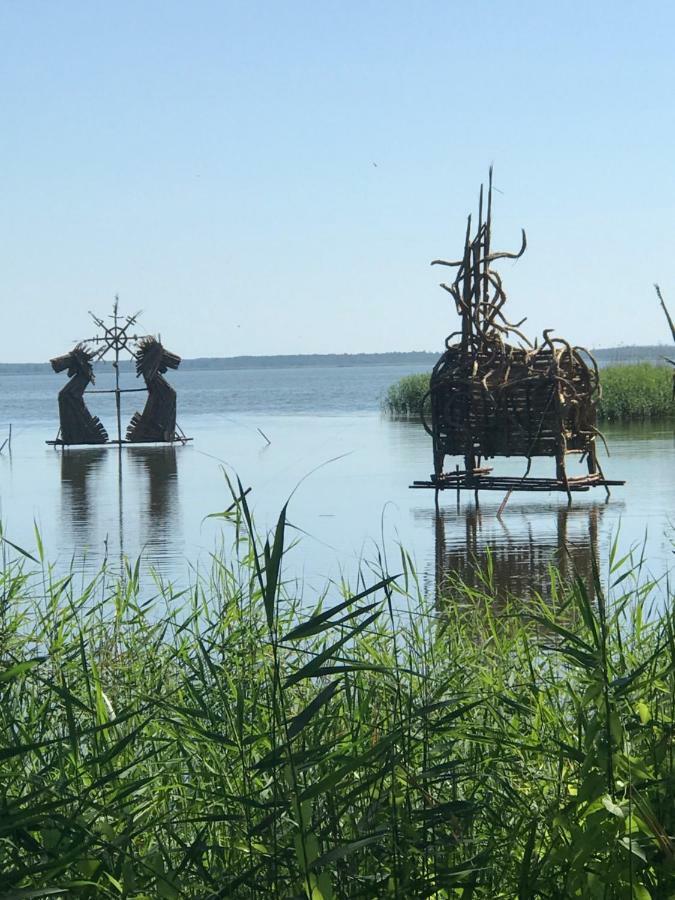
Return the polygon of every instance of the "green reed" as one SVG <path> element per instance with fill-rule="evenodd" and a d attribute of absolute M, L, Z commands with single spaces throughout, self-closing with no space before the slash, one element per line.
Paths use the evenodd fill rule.
<path fill-rule="evenodd" d="M 602 397 L 598 405 L 598 417 L 600 421 L 620 421 L 666 419 L 675 416 L 675 401 L 673 397 L 673 381 L 672 370 L 666 366 L 660 366 L 645 363 L 633 365 L 616 365 L 600 369 Z M 382 409 L 393 416 L 419 417 L 424 399 L 429 389 L 429 376 L 425 374 L 413 374 L 402 378 L 388 389 L 382 401 Z"/>
<path fill-rule="evenodd" d="M 462 604 L 428 601 L 403 550 L 392 573 L 381 560 L 362 573 L 353 593 L 332 584 L 316 598 L 283 576 L 288 524 L 286 508 L 270 536 L 258 537 L 245 499 L 221 518 L 232 548 L 215 555 L 210 574 L 182 593 L 160 584 L 152 596 L 141 590 L 138 564 L 117 575 L 106 568 L 88 582 L 54 575 L 40 544 L 32 556 L 6 543 L 0 590 L 0 896 L 279 898 L 433 897 L 438 898 L 670 897 L 675 889 L 674 853 L 675 623 L 669 589 L 646 579 L 639 567 L 610 553 L 607 595 L 600 584 L 552 581 L 552 601 L 533 596 L 495 603 L 487 578 L 481 591 L 464 586 Z"/>
<path fill-rule="evenodd" d="M 608 421 L 664 419 L 675 415 L 675 400 L 673 396 L 673 370 L 667 367 L 643 363 L 634 365 L 614 366 L 601 370 L 602 397 L 598 409 L 599 418 Z"/>
<path fill-rule="evenodd" d="M 425 398 L 429 391 L 429 375 L 424 372 L 404 376 L 388 388 L 381 404 L 383 411 L 393 415 L 419 418 Z"/>

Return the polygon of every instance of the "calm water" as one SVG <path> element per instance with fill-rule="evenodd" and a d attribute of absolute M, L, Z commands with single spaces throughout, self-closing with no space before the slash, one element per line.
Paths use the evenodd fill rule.
<path fill-rule="evenodd" d="M 223 536 L 228 541 L 227 526 L 205 516 L 223 509 L 231 502 L 222 467 L 253 489 L 249 497 L 260 528 L 270 527 L 294 488 L 288 516 L 303 540 L 289 555 L 287 572 L 304 577 L 309 588 L 322 586 L 327 576 L 353 575 L 362 559 L 373 559 L 379 546 L 385 548 L 395 569 L 398 541 L 411 551 L 429 591 L 455 571 L 469 575 L 471 562 L 490 553 L 496 581 L 502 590 L 545 590 L 550 563 L 589 573 L 593 558 L 606 565 L 610 542 L 617 533 L 624 552 L 645 542 L 647 565 L 658 576 L 673 562 L 675 491 L 675 437 L 672 426 L 606 430 L 612 456 L 602 462 L 607 476 L 628 479 L 627 487 L 615 489 L 608 503 L 602 490 L 576 495 L 571 510 L 560 495 L 513 495 L 500 520 L 496 517 L 502 495 L 485 493 L 477 510 L 470 494 L 462 494 L 459 510 L 454 493 L 443 494 L 440 515 L 435 512 L 432 492 L 408 490 L 413 479 L 427 477 L 431 469 L 430 440 L 418 424 L 388 421 L 379 414 L 379 400 L 389 384 L 415 367 L 369 366 L 351 367 L 177 373 L 173 379 L 179 393 L 179 424 L 195 441 L 186 447 L 127 447 L 121 454 L 110 448 L 51 449 L 43 442 L 54 437 L 58 426 L 56 394 L 64 379 L 56 375 L 0 376 L 0 444 L 13 422 L 13 455 L 0 454 L 0 513 L 8 538 L 27 549 L 34 549 L 33 521 L 40 527 L 48 557 L 64 569 L 73 557 L 84 570 L 94 572 L 106 554 L 114 561 L 123 553 L 182 586 L 209 563 L 209 554 Z M 113 433 L 114 414 L 110 396 L 98 395 L 89 404 Z M 124 422 L 144 399 L 142 393 L 125 397 Z M 522 474 L 521 461 L 497 460 L 500 472 Z M 550 474 L 553 461 L 539 460 L 532 473 Z M 102 374 L 95 387 L 108 387 L 109 374 Z"/>

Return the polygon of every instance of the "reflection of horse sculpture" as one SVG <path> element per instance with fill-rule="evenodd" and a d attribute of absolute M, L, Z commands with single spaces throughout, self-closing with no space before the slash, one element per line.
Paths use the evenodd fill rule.
<path fill-rule="evenodd" d="M 70 353 L 50 360 L 53 370 L 58 373 L 67 369 L 69 380 L 59 393 L 58 398 L 61 441 L 66 444 L 101 444 L 107 442 L 108 438 L 107 432 L 98 418 L 90 413 L 83 399 L 84 393 L 88 385 L 95 380 L 91 363 L 93 355 L 84 344 L 78 344 Z"/>
<path fill-rule="evenodd" d="M 143 376 L 148 390 L 148 398 L 142 413 L 135 412 L 128 427 L 126 438 L 129 442 L 173 441 L 176 437 L 176 392 L 162 376 L 169 369 L 177 369 L 181 361 L 180 357 L 167 351 L 158 340 L 152 337 L 141 339 L 136 357 L 136 368 L 137 376 Z"/>
<path fill-rule="evenodd" d="M 149 522 L 161 532 L 168 530 L 170 519 L 176 516 L 178 471 L 176 450 L 174 446 L 161 447 L 128 447 L 128 457 L 132 465 L 142 477 L 146 478 L 148 490 L 147 501 L 142 508 L 147 512 Z"/>
<path fill-rule="evenodd" d="M 100 495 L 100 475 L 108 454 L 105 447 L 98 446 L 65 451 L 60 454 L 61 472 L 61 511 L 62 533 L 71 532 L 74 546 L 78 548 L 91 547 L 97 542 L 96 523 L 97 499 Z"/>

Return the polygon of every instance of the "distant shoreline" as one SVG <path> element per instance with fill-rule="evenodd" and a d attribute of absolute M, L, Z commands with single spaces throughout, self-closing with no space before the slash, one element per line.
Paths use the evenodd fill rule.
<path fill-rule="evenodd" d="M 183 359 L 181 368 L 185 370 L 227 370 L 373 366 L 400 365 L 404 364 L 433 366 L 442 351 L 433 352 L 426 351 L 344 354 L 303 354 L 293 355 L 217 357 Z M 657 345 L 598 348 L 591 351 L 600 365 L 646 362 L 661 363 L 665 355 L 672 354 L 672 345 Z M 36 373 L 51 371 L 50 363 L 29 363 L 0 363 L 0 375 Z M 132 360 L 124 360 L 121 370 L 132 371 Z M 111 364 L 103 362 L 103 367 Z"/>

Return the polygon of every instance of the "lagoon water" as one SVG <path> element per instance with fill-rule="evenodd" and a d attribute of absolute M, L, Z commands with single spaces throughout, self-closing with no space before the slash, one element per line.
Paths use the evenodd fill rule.
<path fill-rule="evenodd" d="M 490 563 L 498 590 L 522 593 L 546 591 L 551 563 L 588 577 L 595 561 L 605 570 L 614 538 L 623 552 L 644 553 L 645 569 L 659 577 L 672 565 L 675 534 L 675 436 L 672 424 L 605 428 L 612 458 L 601 460 L 607 477 L 627 479 L 627 486 L 614 489 L 608 502 L 603 490 L 575 495 L 571 509 L 560 494 L 512 495 L 500 519 L 496 514 L 503 496 L 486 492 L 477 510 L 471 494 L 442 493 L 440 514 L 435 513 L 433 492 L 410 490 L 407 485 L 431 472 L 431 441 L 418 423 L 393 421 L 380 414 L 379 401 L 390 383 L 425 366 L 366 365 L 361 366 L 227 370 L 180 370 L 171 377 L 178 392 L 179 425 L 195 440 L 188 446 L 56 449 L 45 445 L 58 431 L 56 394 L 65 379 L 49 373 L 0 375 L 0 445 L 13 423 L 12 453 L 0 453 L 0 516 L 7 539 L 34 552 L 34 522 L 41 532 L 46 556 L 60 572 L 74 563 L 83 573 L 93 573 L 106 557 L 114 566 L 122 554 L 133 560 L 140 556 L 145 579 L 153 572 L 183 588 L 210 565 L 210 555 L 221 541 L 230 546 L 231 526 L 207 515 L 223 510 L 232 502 L 224 472 L 252 488 L 249 498 L 260 531 L 272 527 L 284 502 L 289 498 L 290 537 L 300 540 L 287 557 L 286 574 L 303 577 L 306 594 L 343 575 L 353 579 L 360 564 L 386 552 L 390 569 L 398 571 L 399 542 L 412 554 L 426 590 L 434 590 L 454 571 L 469 577 L 474 559 Z M 112 434 L 115 419 L 111 395 L 91 395 L 89 405 Z M 124 396 L 123 422 L 145 401 L 143 393 Z M 496 460 L 496 469 L 509 474 L 522 474 L 523 460 Z M 537 460 L 532 473 L 550 474 L 552 460 Z M 99 375 L 96 388 L 111 386 L 110 371 Z M 131 374 L 124 375 L 125 386 L 138 386 Z"/>

